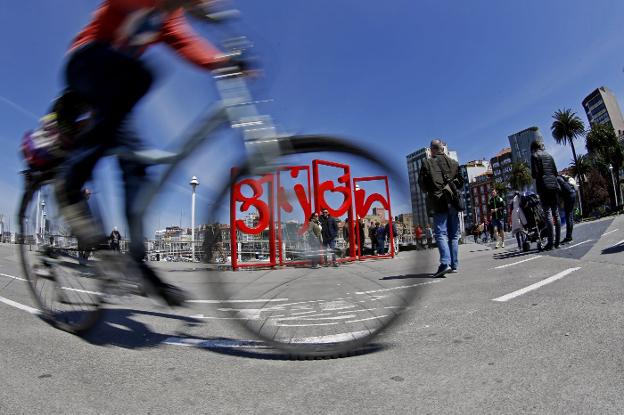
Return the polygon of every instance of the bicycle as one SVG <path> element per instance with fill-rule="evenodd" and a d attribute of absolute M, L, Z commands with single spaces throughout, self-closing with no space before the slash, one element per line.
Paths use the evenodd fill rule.
<path fill-rule="evenodd" d="M 346 267 L 313 269 L 306 268 L 306 259 L 317 254 L 299 242 L 298 248 L 289 250 L 286 256 L 302 259 L 297 267 L 266 267 L 259 271 L 235 271 L 227 263 L 205 264 L 200 271 L 205 273 L 215 298 L 190 300 L 192 306 L 215 305 L 214 319 L 233 321 L 270 345 L 295 356 L 304 357 L 335 356 L 348 353 L 366 344 L 391 325 L 409 308 L 418 292 L 429 283 L 409 279 L 421 276 L 432 268 L 432 255 L 422 253 L 405 256 L 388 271 L 381 261 L 350 261 Z M 137 266 L 123 255 L 114 255 L 104 246 L 97 248 L 86 261 L 80 258 L 81 249 L 73 232 L 65 225 L 51 190 L 59 167 L 44 171 L 24 170 L 25 185 L 19 212 L 20 232 L 28 243 L 19 245 L 19 254 L 28 285 L 45 321 L 60 329 L 77 334 L 85 333 L 96 325 L 101 318 L 103 307 L 112 295 L 144 294 L 148 290 L 132 270 Z M 217 202 L 212 204 L 207 223 L 217 223 L 222 217 L 222 206 L 231 206 L 232 189 L 252 177 L 262 177 L 280 170 L 286 164 L 324 154 L 340 161 L 353 160 L 359 165 L 386 173 L 398 191 L 408 188 L 394 168 L 371 152 L 341 138 L 327 135 L 283 135 L 277 133 L 270 116 L 261 115 L 256 108 L 262 101 L 254 101 L 246 84 L 247 80 L 235 67 L 215 71 L 214 76 L 221 99 L 194 124 L 194 128 L 181 140 L 182 144 L 177 152 L 151 149 L 129 153 L 114 151 L 107 155 L 126 159 L 139 160 L 149 166 L 163 165 L 164 170 L 143 193 L 137 204 L 142 218 L 165 184 L 188 157 L 198 152 L 201 145 L 218 135 L 223 126 L 238 132 L 247 153 L 228 180 L 219 187 Z M 222 44 L 227 53 L 240 54 L 251 45 L 244 36 L 232 36 Z M 223 11 L 206 17 L 223 25 L 238 13 Z M 294 193 L 284 192 L 283 197 L 294 199 Z M 353 208 L 349 206 L 349 215 L 353 215 Z M 41 194 L 46 204 L 41 206 Z"/>

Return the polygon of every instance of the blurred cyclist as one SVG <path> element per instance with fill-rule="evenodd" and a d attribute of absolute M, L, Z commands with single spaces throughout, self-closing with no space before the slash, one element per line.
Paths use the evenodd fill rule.
<path fill-rule="evenodd" d="M 185 10 L 196 14 L 196 8 L 210 2 L 195 0 L 104 0 L 94 14 L 89 24 L 78 34 L 70 48 L 65 73 L 67 88 L 75 92 L 88 103 L 91 109 L 92 123 L 76 139 L 76 146 L 64 165 L 57 184 L 56 193 L 65 218 L 78 238 L 91 247 L 102 243 L 100 235 L 94 235 L 93 229 L 100 229 L 91 220 L 80 189 L 90 177 L 97 161 L 111 148 L 140 149 L 142 143 L 129 127 L 130 113 L 139 100 L 149 91 L 153 77 L 141 60 L 142 53 L 152 44 L 165 42 L 186 60 L 207 70 L 233 65 L 236 58 L 223 54 L 192 31 L 184 17 Z M 181 289 L 163 282 L 142 260 L 145 255 L 142 218 L 133 211 L 136 197 L 146 178 L 145 166 L 136 162 L 118 159 L 124 182 L 125 210 L 130 232 L 130 254 L 139 266 L 145 279 L 151 283 L 158 294 L 171 306 L 182 305 L 187 296 Z"/>

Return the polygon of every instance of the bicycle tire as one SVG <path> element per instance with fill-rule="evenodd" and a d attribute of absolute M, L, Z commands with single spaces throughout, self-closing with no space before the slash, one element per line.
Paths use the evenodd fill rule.
<path fill-rule="evenodd" d="M 235 322 L 248 333 L 294 358 L 328 358 L 348 355 L 363 348 L 380 334 L 395 324 L 406 309 L 412 306 L 419 290 L 411 290 L 409 297 L 396 313 L 394 312 L 380 324 L 366 334 L 360 334 L 351 339 L 334 342 L 326 342 L 311 344 L 294 343 L 290 341 L 282 341 L 263 334 L 261 330 L 257 329 L 238 317 L 238 311 L 231 310 L 229 319 Z M 280 154 L 267 162 L 269 171 L 272 163 L 285 156 L 327 152 L 354 155 L 371 162 L 383 168 L 390 176 L 399 177 L 397 170 L 386 162 L 380 159 L 373 153 L 339 137 L 324 135 L 303 135 L 280 138 Z M 249 161 L 238 168 L 238 172 L 223 186 L 217 200 L 222 200 L 226 198 L 231 188 L 239 179 L 248 175 L 255 171 L 263 171 L 265 166 L 260 167 L 252 165 L 253 161 Z M 211 284 L 218 298 L 227 302 L 232 294 L 223 288 L 227 284 Z M 210 213 L 209 218 L 215 218 L 214 212 Z M 431 267 L 431 261 L 427 261 L 427 267 Z M 210 271 L 213 279 L 215 271 Z"/>
<path fill-rule="evenodd" d="M 54 327 L 75 334 L 81 334 L 85 333 L 98 323 L 103 313 L 101 292 L 92 291 L 95 294 L 85 294 L 90 291 L 77 288 L 72 288 L 71 284 L 64 287 L 55 275 L 60 274 L 59 266 L 49 260 L 46 266 L 49 275 L 45 277 L 38 275 L 35 267 L 40 259 L 45 261 L 45 257 L 49 256 L 50 250 L 46 253 L 45 248 L 35 246 L 35 252 L 33 253 L 31 244 L 26 240 L 31 236 L 36 237 L 36 235 L 30 235 L 30 229 L 28 225 L 30 208 L 37 192 L 46 185 L 46 181 L 35 181 L 25 174 L 26 182 L 19 209 L 19 229 L 23 239 L 18 245 L 19 256 L 25 278 L 31 294 L 40 312 L 39 316 L 45 321 Z M 59 293 L 72 293 L 80 294 L 80 298 L 88 297 L 91 304 L 85 301 L 83 305 L 88 305 L 92 308 L 82 310 L 70 307 L 78 305 L 68 300 L 67 295 Z M 64 300 L 65 309 L 52 306 L 53 298 L 46 298 L 48 290 L 56 292 L 59 297 L 59 305 Z M 101 282 L 96 280 L 95 285 L 101 287 Z M 46 290 L 45 284 L 51 286 Z M 50 281 L 49 285 L 45 281 Z"/>

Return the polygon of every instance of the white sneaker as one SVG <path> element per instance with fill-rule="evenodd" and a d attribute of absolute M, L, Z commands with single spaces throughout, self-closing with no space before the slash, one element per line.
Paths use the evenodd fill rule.
<path fill-rule="evenodd" d="M 504 240 L 501 245 L 501 248 L 504 248 L 505 247 Z"/>

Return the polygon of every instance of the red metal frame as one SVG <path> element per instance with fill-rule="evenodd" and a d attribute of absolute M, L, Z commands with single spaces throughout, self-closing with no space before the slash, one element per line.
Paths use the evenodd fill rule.
<path fill-rule="evenodd" d="M 331 216 L 336 217 L 341 216 L 347 212 L 347 222 L 349 226 L 349 252 L 350 256 L 345 258 L 338 258 L 336 262 L 349 262 L 356 259 L 355 251 L 353 225 L 353 191 L 351 185 L 351 181 L 350 166 L 346 164 L 315 159 L 313 163 L 314 193 L 315 211 L 320 213 L 323 208 L 327 208 Z M 319 165 L 343 169 L 344 174 L 337 180 L 345 186 L 336 187 L 329 181 L 319 183 Z M 326 203 L 324 197 L 324 191 L 337 191 L 343 194 L 345 198 L 343 204 L 336 210 Z"/>
<path fill-rule="evenodd" d="M 247 178 L 233 185 L 230 192 L 230 227 L 231 249 L 231 263 L 234 270 L 244 267 L 272 267 L 277 265 L 276 260 L 275 240 L 274 201 L 274 188 L 275 174 L 269 173 L 256 180 Z M 268 224 L 269 231 L 269 263 L 238 263 L 237 231 L 240 227 L 246 234 L 261 234 L 266 228 Z M 241 220 L 236 218 L 237 209 L 235 204 L 242 201 L 241 212 L 245 212 L 252 206 L 256 207 L 259 213 L 259 218 L 268 223 L 267 225 L 250 228 L 243 224 Z M 242 195 L 240 188 L 244 185 L 249 185 L 254 191 L 253 197 L 248 198 Z M 263 185 L 268 184 L 268 203 L 260 199 L 264 195 Z M 233 176 L 237 174 L 237 169 L 233 167 L 232 172 Z M 268 219 L 263 217 L 268 215 Z"/>
<path fill-rule="evenodd" d="M 391 211 L 391 203 L 388 180 L 387 176 L 371 176 L 367 177 L 363 177 L 353 178 L 353 188 L 355 189 L 358 182 L 376 181 L 383 180 L 386 188 L 386 200 L 379 193 L 374 193 L 365 198 L 365 191 L 363 189 L 359 190 L 364 193 L 361 199 L 356 195 L 354 198 L 355 202 L 355 209 L 357 217 L 363 218 L 368 212 L 372 204 L 376 201 L 381 203 L 388 213 L 389 228 L 390 236 L 389 253 L 380 256 L 372 255 L 361 255 L 361 245 L 359 229 L 357 233 L 358 245 L 358 255 L 359 259 L 379 258 L 394 258 L 394 244 L 393 221 L 393 217 Z M 357 193 L 356 189 L 353 193 Z"/>
<path fill-rule="evenodd" d="M 273 267 L 277 265 L 294 265 L 307 264 L 311 261 L 284 261 L 282 242 L 281 212 L 284 207 L 288 208 L 290 204 L 284 199 L 281 190 L 281 173 L 289 170 L 292 178 L 297 178 L 302 170 L 307 171 L 307 195 L 302 183 L 297 183 L 294 187 L 300 205 L 304 212 L 304 224 L 300 231 L 305 232 L 312 209 L 312 195 L 314 199 L 314 211 L 319 212 L 326 207 L 332 216 L 337 217 L 347 214 L 345 226 L 349 226 L 349 257 L 336 259 L 340 262 L 371 258 L 394 258 L 394 236 L 392 228 L 393 221 L 388 180 L 387 176 L 376 176 L 351 178 L 350 165 L 322 160 L 313 160 L 312 167 L 313 188 L 310 186 L 310 166 L 288 166 L 278 167 L 274 173 L 269 173 L 257 178 L 245 178 L 231 187 L 230 194 L 230 225 L 231 263 L 234 270 L 245 267 Z M 379 202 L 387 210 L 390 232 L 390 253 L 380 256 L 362 256 L 360 236 L 354 220 L 355 217 L 364 217 L 374 202 Z M 239 263 L 238 258 L 237 235 L 238 229 L 247 234 L 260 234 L 268 228 L 269 232 L 269 262 L 255 263 Z M 360 182 L 375 181 L 384 180 L 386 189 L 386 199 L 378 193 L 373 193 L 367 197 L 364 190 L 359 193 L 355 191 L 356 184 Z M 243 203 L 239 210 L 245 213 L 251 206 L 258 210 L 260 224 L 250 229 L 242 220 L 236 218 L 238 202 Z M 339 186 L 335 186 L 334 180 L 327 180 L 320 184 L 319 165 L 342 169 L 343 173 L 338 179 Z M 333 209 L 325 200 L 324 195 L 327 191 L 342 193 L 344 200 L 338 209 Z M 249 185 L 255 193 L 250 197 L 245 197 L 240 190 L 243 185 Z M 277 209 L 277 241 L 275 231 L 275 209 Z M 238 173 L 237 168 L 232 168 L 232 177 Z M 358 252 L 354 249 L 357 238 Z M 266 189 L 266 200 L 262 200 Z M 276 253 L 276 241 L 279 247 Z"/>
<path fill-rule="evenodd" d="M 278 228 L 277 232 L 279 259 L 279 264 L 282 265 L 288 264 L 289 265 L 301 265 L 309 263 L 311 261 L 284 261 L 283 257 L 281 216 L 282 204 L 280 200 L 281 178 L 281 173 L 284 171 L 291 171 L 291 178 L 297 178 L 299 174 L 299 171 L 304 170 L 307 172 L 307 206 L 301 206 L 304 211 L 304 223 L 302 229 L 305 233 L 307 229 L 312 207 L 311 193 L 310 172 L 310 166 L 284 166 L 282 167 L 278 167 L 276 172 L 277 178 L 277 216 Z M 299 200 L 299 201 L 301 205 L 301 200 Z"/>

